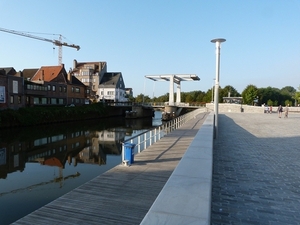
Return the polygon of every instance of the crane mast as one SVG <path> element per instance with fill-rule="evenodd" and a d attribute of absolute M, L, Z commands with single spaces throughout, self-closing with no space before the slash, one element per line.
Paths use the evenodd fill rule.
<path fill-rule="evenodd" d="M 59 40 L 53 39 L 49 39 L 33 35 L 23 32 L 12 30 L 7 29 L 3 28 L 0 28 L 0 32 L 1 31 L 9 33 L 26 37 L 35 39 L 52 43 L 57 46 L 59 47 L 58 62 L 60 64 L 62 64 L 62 46 L 65 46 L 77 49 L 77 52 L 80 48 L 80 46 L 79 45 L 69 44 L 65 42 L 62 42 L 62 35 L 59 35 Z"/>

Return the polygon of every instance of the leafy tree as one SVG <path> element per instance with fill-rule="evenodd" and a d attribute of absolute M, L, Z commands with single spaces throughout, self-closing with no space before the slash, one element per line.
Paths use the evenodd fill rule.
<path fill-rule="evenodd" d="M 128 96 L 128 101 L 131 102 L 135 102 L 135 98 L 132 96 Z"/>
<path fill-rule="evenodd" d="M 245 104 L 249 104 L 253 105 L 254 101 L 254 99 L 256 99 L 258 95 L 258 88 L 254 85 L 248 85 L 244 90 L 242 93 L 243 100 Z"/>
<path fill-rule="evenodd" d="M 285 105 L 289 105 L 292 106 L 292 101 L 288 100 L 285 100 Z"/>
<path fill-rule="evenodd" d="M 295 105 L 299 104 L 300 100 L 300 85 L 298 88 L 298 91 L 295 92 L 293 98 L 294 100 L 295 98 Z"/>
<path fill-rule="evenodd" d="M 139 94 L 135 99 L 135 102 L 139 103 L 146 102 L 151 102 L 151 101 L 150 97 L 143 94 Z"/>
<path fill-rule="evenodd" d="M 274 104 L 272 100 L 270 98 L 267 102 L 268 107 L 269 106 L 273 106 Z"/>
<path fill-rule="evenodd" d="M 230 97 L 239 97 L 241 96 L 235 88 L 229 85 L 225 86 L 224 88 L 220 88 L 219 93 L 219 102 L 223 102 L 223 97 L 229 97 L 230 94 Z"/>
<path fill-rule="evenodd" d="M 274 102 L 275 100 L 280 101 L 281 101 L 281 99 L 280 90 L 276 88 L 273 88 L 269 86 L 270 87 L 264 88 L 259 88 L 258 91 L 259 101 L 260 99 L 261 104 L 265 103 L 269 105 L 267 102 L 270 100 Z"/>
<path fill-rule="evenodd" d="M 294 87 L 290 86 L 286 86 L 284 87 L 280 90 L 281 94 L 286 95 L 293 96 L 295 94 L 296 90 Z"/>

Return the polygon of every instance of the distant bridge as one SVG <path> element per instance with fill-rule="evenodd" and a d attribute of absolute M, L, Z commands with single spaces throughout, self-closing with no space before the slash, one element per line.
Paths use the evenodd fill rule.
<path fill-rule="evenodd" d="M 168 81 L 170 82 L 169 95 L 169 101 L 168 105 L 171 106 L 176 106 L 180 107 L 182 106 L 177 105 L 181 103 L 181 82 L 184 81 L 198 81 L 201 79 L 195 74 L 166 74 L 164 75 L 146 75 L 145 77 L 154 81 Z M 177 85 L 176 104 L 174 101 L 174 83 L 178 84 Z"/>

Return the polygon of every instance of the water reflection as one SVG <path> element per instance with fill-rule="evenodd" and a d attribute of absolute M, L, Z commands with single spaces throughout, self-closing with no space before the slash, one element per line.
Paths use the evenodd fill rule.
<path fill-rule="evenodd" d="M 161 116 L 160 112 L 156 112 L 156 118 L 127 120 L 123 118 L 117 118 L 62 124 L 54 124 L 46 126 L 30 127 L 14 129 L 0 130 L 0 225 L 9 224 L 39 208 L 66 193 L 88 181 L 121 163 L 121 142 L 133 135 L 135 135 L 153 127 L 161 124 Z"/>
<path fill-rule="evenodd" d="M 27 162 L 38 163 L 47 166 L 53 166 L 64 169 L 66 164 L 77 166 L 78 163 L 86 163 L 91 164 L 106 165 L 107 161 L 107 155 L 121 155 L 121 142 L 127 137 L 152 127 L 152 118 L 146 119 L 125 120 L 121 118 L 103 120 L 63 124 L 25 128 L 14 129 L 2 131 L 0 135 L 0 178 L 5 179 L 11 173 L 18 171 L 24 171 Z"/>

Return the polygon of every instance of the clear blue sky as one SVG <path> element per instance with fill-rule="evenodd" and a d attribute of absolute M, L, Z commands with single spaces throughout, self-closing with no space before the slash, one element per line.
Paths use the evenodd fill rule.
<path fill-rule="evenodd" d="M 28 0 L 24 1 L 16 0 L 0 0 L 0 27 L 13 30 L 40 33 L 35 35 L 56 40 L 59 36 L 47 35 L 41 33 L 60 34 L 66 37 L 65 42 L 80 45 L 81 49 L 77 52 L 74 48 L 63 47 L 63 61 L 67 71 L 72 66 L 74 58 L 78 61 L 106 61 L 110 72 L 122 72 L 126 87 L 133 88 L 134 96 L 143 93 L 150 97 L 163 95 L 169 91 L 169 82 L 154 82 L 144 77 L 146 75 L 173 74 L 197 74 L 201 80 L 196 82 L 182 82 L 182 91 L 187 92 L 197 90 L 206 91 L 212 87 L 216 69 L 215 44 L 209 42 L 215 38 L 225 38 L 226 42 L 222 44 L 221 52 L 220 87 L 231 85 L 241 93 L 248 84 L 255 84 L 258 88 L 271 86 L 277 88 L 292 86 L 297 89 L 299 85 L 300 65 L 300 0 L 227 0 L 91 0 Z M 37 68 L 47 65 L 58 65 L 58 48 L 53 49 L 53 45 L 46 42 L 6 33 L 0 31 L 0 67 L 13 67 L 18 71 L 27 68 Z"/>

